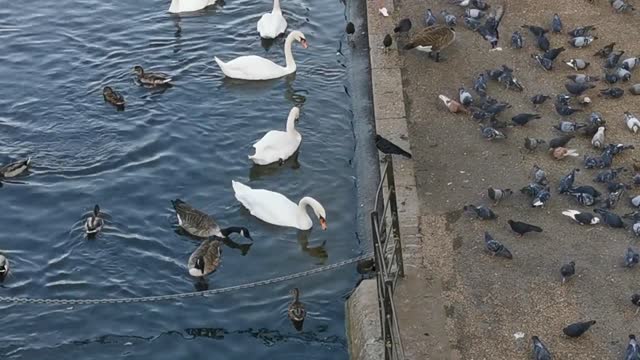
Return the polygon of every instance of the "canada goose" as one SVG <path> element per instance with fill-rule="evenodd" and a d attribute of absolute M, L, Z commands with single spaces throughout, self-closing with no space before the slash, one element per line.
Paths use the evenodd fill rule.
<path fill-rule="evenodd" d="M 145 72 L 141 66 L 135 66 L 133 70 L 136 75 L 138 80 L 140 84 L 147 86 L 153 87 L 167 85 L 172 80 L 168 74 L 157 72 Z"/>
<path fill-rule="evenodd" d="M 222 229 L 219 226 L 211 216 L 193 207 L 180 199 L 171 200 L 176 213 L 179 225 L 181 227 L 190 234 L 197 237 L 206 238 L 214 236 L 225 238 L 232 233 L 238 233 L 247 238 L 252 240 L 248 229 L 244 227 L 230 227 Z"/>
<path fill-rule="evenodd" d="M 0 176 L 4 178 L 12 178 L 20 175 L 24 173 L 28 168 L 30 164 L 31 158 L 29 158 L 11 163 L 0 168 Z"/>
<path fill-rule="evenodd" d="M 105 101 L 110 103 L 120 109 L 124 107 L 125 103 L 124 97 L 118 92 L 114 90 L 111 87 L 107 86 L 103 88 L 103 96 Z"/>
<path fill-rule="evenodd" d="M 221 243 L 219 240 L 207 239 L 193 252 L 189 258 L 188 263 L 189 275 L 196 277 L 203 277 L 217 269 L 220 264 L 221 256 Z"/>
<path fill-rule="evenodd" d="M 288 316 L 296 330 L 301 331 L 306 314 L 306 309 L 305 311 L 304 306 L 299 300 L 300 292 L 298 288 L 294 288 L 290 291 L 294 298 L 292 302 L 288 305 Z"/>
<path fill-rule="evenodd" d="M 97 234 L 102 228 L 104 224 L 104 221 L 100 215 L 100 207 L 96 204 L 91 215 L 86 219 L 85 226 L 85 230 L 88 235 Z"/>
<path fill-rule="evenodd" d="M 9 262 L 7 258 L 3 255 L 0 254 L 0 282 L 4 281 L 9 272 Z"/>
<path fill-rule="evenodd" d="M 420 51 L 423 51 L 435 54 L 435 60 L 437 63 L 440 59 L 439 55 L 441 50 L 446 48 L 455 40 L 456 36 L 455 30 L 446 26 L 440 25 L 437 25 L 429 27 L 423 29 L 413 37 L 409 43 L 405 46 L 405 50 L 410 50 L 415 48 Z"/>

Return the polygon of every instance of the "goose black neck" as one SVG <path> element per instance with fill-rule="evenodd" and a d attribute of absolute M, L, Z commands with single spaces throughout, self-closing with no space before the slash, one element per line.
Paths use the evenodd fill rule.
<path fill-rule="evenodd" d="M 230 234 L 235 233 L 241 233 L 243 229 L 242 227 L 226 227 L 228 228 L 221 229 L 221 232 L 224 237 L 228 237 Z"/>

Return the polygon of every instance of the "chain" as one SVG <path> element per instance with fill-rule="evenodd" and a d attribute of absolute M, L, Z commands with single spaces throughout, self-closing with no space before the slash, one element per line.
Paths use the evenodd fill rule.
<path fill-rule="evenodd" d="M 260 281 L 204 291 L 183 293 L 164 295 L 143 297 L 94 299 L 62 299 L 40 298 L 6 297 L 0 297 L 0 303 L 31 304 L 66 305 L 84 305 L 134 303 L 151 302 L 174 300 L 219 294 L 245 289 L 268 285 L 308 276 L 338 268 L 363 260 L 371 258 L 374 253 L 367 253 L 360 256 L 348 259 L 332 264 L 305 271 Z"/>

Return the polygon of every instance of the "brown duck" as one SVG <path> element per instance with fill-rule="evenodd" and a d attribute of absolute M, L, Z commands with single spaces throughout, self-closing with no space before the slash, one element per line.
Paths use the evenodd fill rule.
<path fill-rule="evenodd" d="M 125 103 L 124 97 L 118 92 L 114 90 L 111 87 L 107 86 L 103 88 L 103 94 L 104 100 L 119 108 L 124 107 Z"/>
<path fill-rule="evenodd" d="M 440 51 L 446 48 L 455 40 L 456 34 L 454 29 L 443 25 L 434 25 L 423 29 L 414 36 L 409 43 L 405 46 L 405 50 L 415 49 L 431 53 L 435 58 L 435 62 L 439 61 L 439 57 Z"/>
<path fill-rule="evenodd" d="M 288 316 L 296 330 L 301 331 L 303 326 L 304 321 L 306 316 L 306 311 L 303 304 L 299 300 L 300 292 L 298 288 L 294 288 L 290 291 L 293 296 L 293 301 L 289 304 L 288 309 Z"/>

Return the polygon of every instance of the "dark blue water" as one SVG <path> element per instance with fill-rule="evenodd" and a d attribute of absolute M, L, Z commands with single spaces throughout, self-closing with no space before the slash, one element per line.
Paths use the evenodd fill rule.
<path fill-rule="evenodd" d="M 206 280 L 209 289 L 249 282 L 305 270 L 361 254 L 356 236 L 354 170 L 351 164 L 354 146 L 349 99 L 344 90 L 347 59 L 336 52 L 344 38 L 344 6 L 338 1 L 283 1 L 282 6 L 291 29 L 302 30 L 311 46 L 305 50 L 294 44 L 297 75 L 259 84 L 225 80 L 213 60 L 214 54 L 225 60 L 244 54 L 259 54 L 284 64 L 281 38 L 266 52 L 254 27 L 261 14 L 271 9 L 271 1 L 233 0 L 190 16 L 175 17 L 166 13 L 170 1 L 101 1 L 43 0 L 30 6 L 12 0 L 0 6 L 0 159 L 2 163 L 31 155 L 34 165 L 30 175 L 1 188 L 0 249 L 11 261 L 12 272 L 0 289 L 1 296 L 73 298 L 132 297 L 195 291 L 197 282 L 187 274 L 186 262 L 199 241 L 177 234 L 170 200 L 179 197 L 215 216 L 222 226 L 248 226 L 255 240 L 253 246 L 224 247 L 221 267 Z M 347 359 L 343 303 L 356 278 L 353 266 L 303 279 L 210 297 L 149 304 L 84 306 L 0 305 L 0 355 L 12 359 L 112 359 L 125 356 L 135 359 Z M 326 207 L 329 230 L 322 232 L 317 224 L 311 232 L 272 226 L 253 218 L 234 198 L 231 179 L 283 193 L 296 202 L 306 194 L 319 200 Z M 280 167 L 254 168 L 247 158 L 252 144 L 270 129 L 284 129 L 287 114 L 294 104 L 303 105 L 298 127 L 303 137 L 298 159 Z M 135 86 L 130 72 L 134 65 L 173 74 L 175 87 L 158 92 Z M 303 333 L 295 331 L 286 316 L 290 287 L 299 286 L 308 314 Z M 105 231 L 95 240 L 86 240 L 81 221 L 97 202 L 109 216 Z M 107 84 L 122 92 L 128 102 L 124 113 L 103 102 L 101 90 Z"/>

